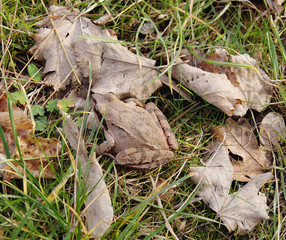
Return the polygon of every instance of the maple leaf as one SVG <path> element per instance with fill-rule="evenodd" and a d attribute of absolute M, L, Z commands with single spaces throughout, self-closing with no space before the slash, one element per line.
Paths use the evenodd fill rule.
<path fill-rule="evenodd" d="M 272 150 L 272 146 L 274 145 L 275 146 L 279 142 L 280 138 L 285 138 L 286 134 L 285 122 L 284 121 L 283 117 L 273 112 L 269 112 L 263 119 L 260 125 L 260 130 L 259 139 L 262 146 L 267 150 Z"/>
<path fill-rule="evenodd" d="M 65 89 L 70 81 L 79 83 L 83 85 L 88 84 L 89 75 L 91 71 L 93 81 L 91 90 L 95 93 L 105 94 L 109 92 L 113 93 L 119 98 L 133 97 L 140 98 L 148 97 L 161 86 L 160 80 L 156 79 L 158 72 L 154 67 L 155 61 L 143 57 L 139 57 L 131 52 L 125 47 L 119 44 L 116 37 L 111 35 L 108 30 L 102 30 L 89 19 L 85 17 L 79 16 L 79 10 L 69 11 L 65 7 L 55 6 L 49 8 L 51 20 L 45 19 L 40 25 L 42 26 L 34 36 L 36 42 L 30 52 L 35 54 L 35 59 L 46 61 L 44 70 L 46 83 L 52 86 L 56 90 Z"/>
<path fill-rule="evenodd" d="M 285 126 L 283 118 L 278 115 L 269 113 L 262 122 L 260 138 L 262 138 L 267 145 L 268 149 L 259 145 L 250 125 L 245 118 L 241 118 L 236 122 L 230 118 L 226 120 L 226 124 L 215 128 L 213 130 L 218 141 L 224 143 L 228 150 L 233 154 L 241 157 L 243 160 L 232 160 L 232 164 L 234 168 L 234 179 L 241 181 L 249 181 L 251 176 L 265 173 L 272 164 L 272 156 L 270 150 L 269 152 L 270 145 L 279 143 L 277 134 L 285 132 Z M 272 126 L 265 124 L 270 122 Z"/>
<path fill-rule="evenodd" d="M 202 185 L 198 192 L 198 194 L 205 202 L 209 204 L 210 208 L 214 210 L 221 219 L 230 232 L 236 229 L 238 234 L 245 234 L 256 226 L 260 221 L 269 219 L 267 212 L 268 208 L 266 204 L 266 195 L 258 191 L 263 184 L 272 179 L 273 175 L 270 173 L 261 174 L 251 179 L 246 185 L 241 188 L 237 192 L 230 195 L 229 192 L 232 181 L 233 168 L 228 155 L 228 148 L 221 143 L 217 142 L 213 142 L 210 149 L 211 153 L 207 160 L 202 163 L 206 166 L 204 167 L 193 167 L 190 169 L 193 176 L 190 178 L 196 183 Z"/>

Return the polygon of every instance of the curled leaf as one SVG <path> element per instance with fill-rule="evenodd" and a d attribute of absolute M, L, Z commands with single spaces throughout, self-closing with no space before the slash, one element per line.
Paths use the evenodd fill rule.
<path fill-rule="evenodd" d="M 89 167 L 85 185 L 89 188 L 90 193 L 86 200 L 86 205 L 87 207 L 85 216 L 87 221 L 89 231 L 92 231 L 91 235 L 96 238 L 101 238 L 111 224 L 113 219 L 113 209 L 111 203 L 110 197 L 105 183 L 103 177 L 102 169 L 96 159 L 90 162 L 90 166 Z M 85 146 L 84 142 L 79 133 L 78 127 L 74 121 L 67 115 L 66 119 L 64 131 L 66 136 L 72 147 L 75 151 L 78 151 L 79 160 L 81 161 L 82 171 L 82 175 L 84 176 L 86 172 L 89 160 Z"/>

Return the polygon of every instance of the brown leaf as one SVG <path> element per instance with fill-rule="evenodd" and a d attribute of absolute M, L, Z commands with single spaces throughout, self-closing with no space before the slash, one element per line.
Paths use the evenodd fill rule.
<path fill-rule="evenodd" d="M 56 138 L 45 139 L 41 137 L 33 137 L 32 135 L 28 135 L 33 128 L 33 124 L 24 111 L 13 105 L 12 107 L 13 121 L 16 130 L 20 148 L 23 157 L 25 161 L 25 165 L 34 177 L 55 178 L 54 173 L 51 168 L 52 160 L 50 159 L 46 159 L 46 157 L 52 158 L 57 156 L 60 146 Z M 10 155 L 17 159 L 20 158 L 18 151 L 15 151 L 15 138 L 12 131 L 12 127 L 7 105 L 7 96 L 4 94 L 0 99 L 0 124 L 3 129 L 10 153 Z M 6 157 L 3 157 L 3 161 L 0 165 L 0 174 L 9 180 L 10 179 L 21 178 L 15 169 L 17 169 L 22 175 L 24 172 L 23 168 L 16 162 L 11 160 L 6 161 Z M 0 153 L 1 155 L 5 153 L 2 140 L 0 137 Z"/>
<path fill-rule="evenodd" d="M 195 183 L 202 185 L 198 192 L 198 194 L 205 202 L 209 204 L 210 208 L 217 212 L 217 216 L 221 218 L 223 222 L 230 232 L 238 228 L 237 233 L 244 234 L 251 230 L 261 221 L 268 219 L 266 200 L 265 194 L 259 192 L 259 190 L 263 184 L 270 180 L 274 176 L 270 173 L 267 173 L 256 176 L 236 193 L 230 195 L 229 192 L 232 181 L 233 168 L 228 156 L 228 152 L 227 147 L 219 143 L 214 142 L 211 147 L 211 156 L 204 163 L 205 167 L 191 167 L 191 173 L 193 174 L 192 179 Z"/>
<path fill-rule="evenodd" d="M 244 186 L 236 193 L 234 193 L 226 204 L 224 209 L 220 212 L 218 214 L 221 219 L 225 223 L 229 230 L 233 230 L 234 228 L 238 227 L 237 234 L 246 234 L 254 228 L 258 224 L 262 221 L 269 219 L 267 212 L 269 208 L 266 204 L 267 203 L 267 199 L 264 193 L 259 192 L 259 190 L 262 186 L 273 178 L 271 171 L 267 173 L 261 174 L 254 177 Z"/>
<path fill-rule="evenodd" d="M 55 138 L 50 138 L 46 139 L 41 137 L 34 137 L 31 135 L 23 135 L 18 137 L 19 144 L 21 151 L 22 156 L 25 162 L 26 167 L 31 173 L 36 178 L 40 177 L 47 178 L 55 178 L 55 176 L 51 166 L 52 163 L 54 168 L 55 167 L 53 163 L 52 158 L 56 157 L 60 149 L 60 145 L 59 141 Z M 13 169 L 16 168 L 22 175 L 24 172 L 23 168 L 15 161 L 9 161 L 11 162 L 0 170 L 4 172 L 2 175 L 7 179 L 16 179 L 21 178 L 17 172 Z M 13 158 L 20 160 L 20 156 L 18 151 L 16 151 Z"/>
<path fill-rule="evenodd" d="M 191 89 L 207 101 L 213 104 L 220 109 L 230 116 L 234 114 L 235 111 L 241 111 L 246 112 L 245 107 L 241 104 L 244 97 L 241 91 L 233 85 L 229 80 L 225 74 L 219 74 L 207 72 L 195 67 L 185 64 L 181 60 L 177 60 L 179 64 L 173 66 L 172 76 L 178 81 L 185 86 Z"/>
<path fill-rule="evenodd" d="M 33 129 L 33 125 L 32 122 L 24 112 L 17 108 L 14 109 L 16 109 L 13 113 L 13 120 L 17 134 L 17 136 L 21 136 L 25 134 L 27 134 Z M 0 112 L 0 124 L 3 129 L 4 133 L 9 149 L 11 155 L 13 155 L 15 151 L 15 139 L 12 131 L 12 127 L 9 112 Z M 7 100 L 4 96 L 4 101 L 2 97 L 1 100 L 1 106 L 3 111 L 8 109 L 3 106 L 7 105 Z M 4 148 L 1 137 L 0 139 L 0 153 L 5 153 Z"/>
<path fill-rule="evenodd" d="M 53 138 L 33 137 L 32 135 L 24 135 L 19 137 L 18 136 L 19 146 L 20 144 L 21 153 L 23 158 L 45 158 L 45 156 L 52 157 L 56 157 L 60 148 L 60 144 L 58 140 L 59 139 Z M 14 154 L 15 159 L 20 157 L 18 151 Z"/>
<path fill-rule="evenodd" d="M 203 163 L 206 167 L 191 167 L 191 173 L 193 173 L 192 180 L 196 183 L 209 183 L 204 187 L 202 187 L 198 193 L 199 196 L 204 198 L 205 202 L 209 203 L 211 209 L 217 212 L 221 211 L 223 209 L 228 198 L 227 198 L 233 177 L 233 167 L 229 159 L 227 148 L 223 145 L 215 141 L 210 147 L 210 155 Z M 210 194 L 211 191 L 214 194 Z"/>
<path fill-rule="evenodd" d="M 111 224 L 113 219 L 113 209 L 111 203 L 110 197 L 105 182 L 104 182 L 102 170 L 97 160 L 95 158 L 90 164 L 85 184 L 91 192 L 86 200 L 86 218 L 88 226 L 89 231 L 93 230 L 91 235 L 96 238 L 101 238 Z M 82 171 L 82 176 L 84 176 L 86 172 L 89 160 L 83 139 L 80 136 L 78 128 L 75 122 L 68 115 L 66 118 L 64 131 L 67 138 L 72 148 L 76 151 L 78 151 L 79 161 L 81 161 Z"/>
<path fill-rule="evenodd" d="M 104 94 L 110 92 L 114 93 L 119 98 L 133 97 L 140 98 L 149 97 L 161 84 L 160 80 L 151 81 L 156 77 L 158 72 L 154 69 L 155 61 L 142 57 L 138 57 L 127 49 L 118 43 L 113 42 L 117 40 L 115 36 L 111 36 L 108 30 L 102 30 L 89 19 L 85 17 L 78 17 L 79 11 L 69 11 L 64 7 L 51 6 L 49 9 L 56 29 L 55 30 L 50 21 L 44 21 L 37 34 L 34 36 L 36 43 L 30 51 L 32 53 L 36 53 L 35 58 L 39 60 L 46 60 L 44 72 L 47 74 L 45 78 L 47 84 L 53 86 L 55 90 L 64 89 L 68 85 L 70 81 L 81 81 L 83 85 L 88 81 L 90 69 L 91 68 L 93 83 L 92 92 Z M 80 36 L 96 37 L 101 39 L 84 38 Z M 74 68 L 74 72 L 70 71 Z"/>
<path fill-rule="evenodd" d="M 272 148 L 272 144 L 274 146 L 279 143 L 280 137 L 285 138 L 286 134 L 285 123 L 283 117 L 273 112 L 269 112 L 263 119 L 260 126 L 260 132 L 259 139 L 262 146 L 269 150 L 273 149 Z"/>
<path fill-rule="evenodd" d="M 183 63 L 180 59 L 173 68 L 173 77 L 205 99 L 207 101 L 213 104 L 230 116 L 243 116 L 249 108 L 259 111 L 263 111 L 267 106 L 265 105 L 271 101 L 272 89 L 269 83 L 270 79 L 264 71 L 260 69 L 258 64 L 255 59 L 246 54 L 240 55 L 229 55 L 225 49 L 217 49 L 215 54 L 211 54 L 207 59 L 223 62 L 228 62 L 255 67 L 258 71 L 244 67 L 238 67 L 215 65 L 209 63 L 203 62 L 200 65 L 202 70 Z"/>
<path fill-rule="evenodd" d="M 237 123 L 231 119 L 227 119 L 226 124 L 222 126 L 215 129 L 215 134 L 219 139 L 222 142 L 226 145 L 229 151 L 233 154 L 241 157 L 242 161 L 233 160 L 232 163 L 234 167 L 234 179 L 241 181 L 250 181 L 250 176 L 265 173 L 266 169 L 265 168 L 272 166 L 272 158 L 270 152 L 265 151 L 259 147 L 255 136 L 249 124 L 245 118 L 240 118 Z"/>
<path fill-rule="evenodd" d="M 282 10 L 283 10 L 283 6 L 282 5 L 284 2 L 284 0 L 266 0 L 266 1 L 268 4 L 269 8 L 271 8 L 277 16 L 278 15 L 279 15 Z"/>
<path fill-rule="evenodd" d="M 20 134 L 25 134 L 29 132 L 33 129 L 33 125 L 32 122 L 23 111 L 13 111 L 13 120 L 15 127 L 17 131 L 17 134 L 22 135 Z M 0 125 L 6 129 L 12 129 L 9 113 L 7 112 L 0 112 Z"/>

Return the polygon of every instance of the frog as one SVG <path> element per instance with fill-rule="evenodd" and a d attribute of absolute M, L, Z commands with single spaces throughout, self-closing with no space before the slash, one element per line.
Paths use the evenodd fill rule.
<path fill-rule="evenodd" d="M 156 105 L 151 101 L 144 106 L 138 103 L 138 101 L 125 102 L 117 98 L 114 94 L 110 93 L 104 95 L 96 93 L 92 95 L 92 96 L 96 103 L 95 107 L 98 112 L 103 116 L 105 124 L 104 131 L 105 141 L 96 147 L 95 150 L 98 155 L 111 154 L 114 158 L 116 164 L 125 166 L 136 169 L 150 169 L 158 167 L 168 162 L 175 157 L 173 150 L 178 150 L 178 144 L 175 136 L 166 118 Z"/>

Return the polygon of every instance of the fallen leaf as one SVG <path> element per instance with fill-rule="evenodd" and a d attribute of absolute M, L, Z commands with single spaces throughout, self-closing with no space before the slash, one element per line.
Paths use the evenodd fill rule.
<path fill-rule="evenodd" d="M 95 158 L 90 164 L 88 171 L 85 185 L 86 185 L 91 192 L 86 200 L 86 212 L 85 216 L 87 221 L 89 231 L 92 231 L 91 236 L 97 238 L 101 238 L 111 224 L 113 220 L 113 209 L 111 203 L 110 197 L 105 183 L 103 177 L 102 169 Z M 80 136 L 79 132 L 78 127 L 74 121 L 69 117 L 71 116 L 66 116 L 65 120 L 65 124 L 64 131 L 67 138 L 72 148 L 76 151 L 78 151 L 79 161 L 81 161 L 82 171 L 82 175 L 84 176 L 86 172 L 89 160 L 83 139 Z"/>
<path fill-rule="evenodd" d="M 35 54 L 35 59 L 46 61 L 44 70 L 46 83 L 51 86 L 56 90 L 64 89 L 71 82 L 80 82 L 84 86 L 88 80 L 91 71 L 93 81 L 91 90 L 95 93 L 105 94 L 109 92 L 113 93 L 119 98 L 133 97 L 140 98 L 148 97 L 161 86 L 160 80 L 154 80 L 159 72 L 154 68 L 155 61 L 135 55 L 125 47 L 116 42 L 117 38 L 111 35 L 108 30 L 102 30 L 89 19 L 83 16 L 78 17 L 79 12 L 76 8 L 74 11 L 68 11 L 65 7 L 55 6 L 51 6 L 49 9 L 54 26 L 51 21 L 47 19 L 41 23 L 42 28 L 37 30 L 38 33 L 34 35 L 36 42 L 30 52 Z M 84 36 L 89 38 L 81 37 Z"/>
<path fill-rule="evenodd" d="M 241 104 L 244 97 L 241 91 L 234 86 L 230 82 L 225 74 L 217 74 L 204 71 L 196 67 L 191 66 L 182 62 L 184 61 L 178 60 L 178 64 L 173 67 L 172 76 L 182 84 L 192 90 L 203 98 L 207 101 L 211 103 L 223 111 L 229 116 L 233 115 L 235 110 L 239 108 L 239 111 L 246 112 L 245 107 Z"/>
<path fill-rule="evenodd" d="M 55 168 L 55 164 L 53 164 L 53 158 L 57 157 L 58 153 L 60 149 L 60 145 L 59 141 L 55 138 L 50 138 L 34 137 L 31 135 L 21 135 L 18 139 L 22 157 L 24 159 L 26 167 L 34 177 L 38 178 L 40 177 L 45 178 L 49 178 L 54 179 L 55 177 L 54 172 L 52 168 Z M 13 168 L 17 168 L 22 175 L 24 172 L 23 168 L 15 161 L 10 161 L 10 164 L 7 164 L 5 168 L 1 168 L 6 179 L 16 179 L 21 178 L 19 174 Z M 20 160 L 20 156 L 17 150 L 13 156 L 13 158 Z M 51 168 L 51 163 L 53 165 Z M 10 165 L 13 164 L 13 166 Z"/>
<path fill-rule="evenodd" d="M 284 9 L 282 5 L 284 2 L 284 0 L 266 0 L 267 3 L 270 9 L 272 9 L 275 14 L 278 15 L 280 14 L 283 9 Z"/>
<path fill-rule="evenodd" d="M 33 129 L 33 126 L 32 121 L 28 118 L 27 114 L 22 111 L 13 111 L 13 121 L 18 135 L 25 134 L 29 132 Z M 10 116 L 8 112 L 0 112 L 0 125 L 6 129 L 12 129 L 11 123 Z"/>
<path fill-rule="evenodd" d="M 214 130 L 215 135 L 219 141 L 224 143 L 232 154 L 242 157 L 242 161 L 232 160 L 232 164 L 234 168 L 234 174 L 233 176 L 234 180 L 245 181 L 249 181 L 251 176 L 261 174 L 266 172 L 268 167 L 272 166 L 272 158 L 268 151 L 261 149 L 258 145 L 258 143 L 250 125 L 245 118 L 240 118 L 237 123 L 231 119 L 227 119 L 226 124 L 215 129 Z"/>
<path fill-rule="evenodd" d="M 214 142 L 210 147 L 210 156 L 202 163 L 207 167 L 191 167 L 191 173 L 195 174 L 190 178 L 196 183 L 209 183 L 204 187 L 200 188 L 198 195 L 204 198 L 205 202 L 209 203 L 210 208 L 218 212 L 222 210 L 227 202 L 229 197 L 229 191 L 233 177 L 233 167 L 230 161 L 227 148 L 224 145 L 217 142 Z M 210 194 L 211 191 L 214 194 Z"/>
<path fill-rule="evenodd" d="M 12 127 L 9 112 L 8 113 L 7 97 L 6 95 L 2 95 L 0 99 L 0 125 L 2 128 L 9 148 L 10 154 L 13 155 L 15 151 L 15 139 L 12 131 Z M 13 105 L 12 106 L 13 121 L 17 134 L 17 136 L 21 136 L 25 134 L 28 134 L 33 128 L 34 127 L 32 121 L 28 117 L 26 113 L 17 107 Z M 0 140 L 0 153 L 5 153 L 3 143 L 1 137 Z"/>
<path fill-rule="evenodd" d="M 236 229 L 238 234 L 245 234 L 250 231 L 261 221 L 269 219 L 267 212 L 268 208 L 266 204 L 266 195 L 258 191 L 263 184 L 269 181 L 274 176 L 270 173 L 267 173 L 256 176 L 244 186 L 236 193 L 230 195 L 229 192 L 232 181 L 233 168 L 228 155 L 228 148 L 221 143 L 217 142 L 213 142 L 211 149 L 211 153 L 207 160 L 203 163 L 206 167 L 191 167 L 191 173 L 193 174 L 192 179 L 195 183 L 202 185 L 198 192 L 198 194 L 205 202 L 209 204 L 210 208 L 214 210 L 221 219 L 230 232 Z"/>
<path fill-rule="evenodd" d="M 283 117 L 273 112 L 269 112 L 263 119 L 260 126 L 260 130 L 259 139 L 262 146 L 269 150 L 273 149 L 272 148 L 272 145 L 277 145 L 281 137 L 285 139 L 286 134 L 285 123 Z"/>
<path fill-rule="evenodd" d="M 13 120 L 16 131 L 21 153 L 26 165 L 26 167 L 34 177 L 55 178 L 54 173 L 51 167 L 52 159 L 47 159 L 46 157 L 52 158 L 57 156 L 60 146 L 58 140 L 55 138 L 46 139 L 41 137 L 34 137 L 29 134 L 34 127 L 31 120 L 24 111 L 14 106 L 12 108 Z M 15 146 L 15 139 L 12 128 L 10 117 L 7 106 L 7 98 L 4 94 L 0 99 L 0 107 L 2 111 L 0 114 L 0 126 L 2 127 L 8 146 L 10 154 L 13 158 L 19 159 L 20 156 Z M 23 175 L 24 169 L 16 162 L 12 160 L 6 160 L 6 156 L 0 165 L 0 174 L 8 180 L 22 177 L 16 172 L 18 170 Z M 0 137 L 0 154 L 4 154 L 5 152 L 3 143 Z"/>
<path fill-rule="evenodd" d="M 256 60 L 245 54 L 235 56 L 227 53 L 225 49 L 217 49 L 215 54 L 211 54 L 207 59 L 222 62 L 227 62 L 251 66 L 256 68 L 257 70 L 244 67 L 236 67 L 216 65 L 204 62 L 200 64 L 201 69 L 189 65 L 180 60 L 173 67 L 172 75 L 185 86 L 191 89 L 207 101 L 213 104 L 230 116 L 244 116 L 249 108 L 259 111 L 263 111 L 267 106 L 266 106 L 270 101 L 272 93 L 272 89 L 269 83 L 270 79 L 264 71 L 260 69 Z"/>
<path fill-rule="evenodd" d="M 229 230 L 233 230 L 234 228 L 238 227 L 237 234 L 246 234 L 254 228 L 258 224 L 262 221 L 269 219 L 267 212 L 269 208 L 266 203 L 267 203 L 267 199 L 264 193 L 259 192 L 259 190 L 262 186 L 273 178 L 271 171 L 267 173 L 261 174 L 254 177 L 244 186 L 236 193 L 234 193 L 226 204 L 224 210 L 218 213 L 218 214 L 222 221 L 227 225 Z"/>
<path fill-rule="evenodd" d="M 104 25 L 111 21 L 112 19 L 113 18 L 109 15 L 108 14 L 101 16 L 101 17 L 94 21 L 93 22 L 94 24 L 99 25 Z"/>

